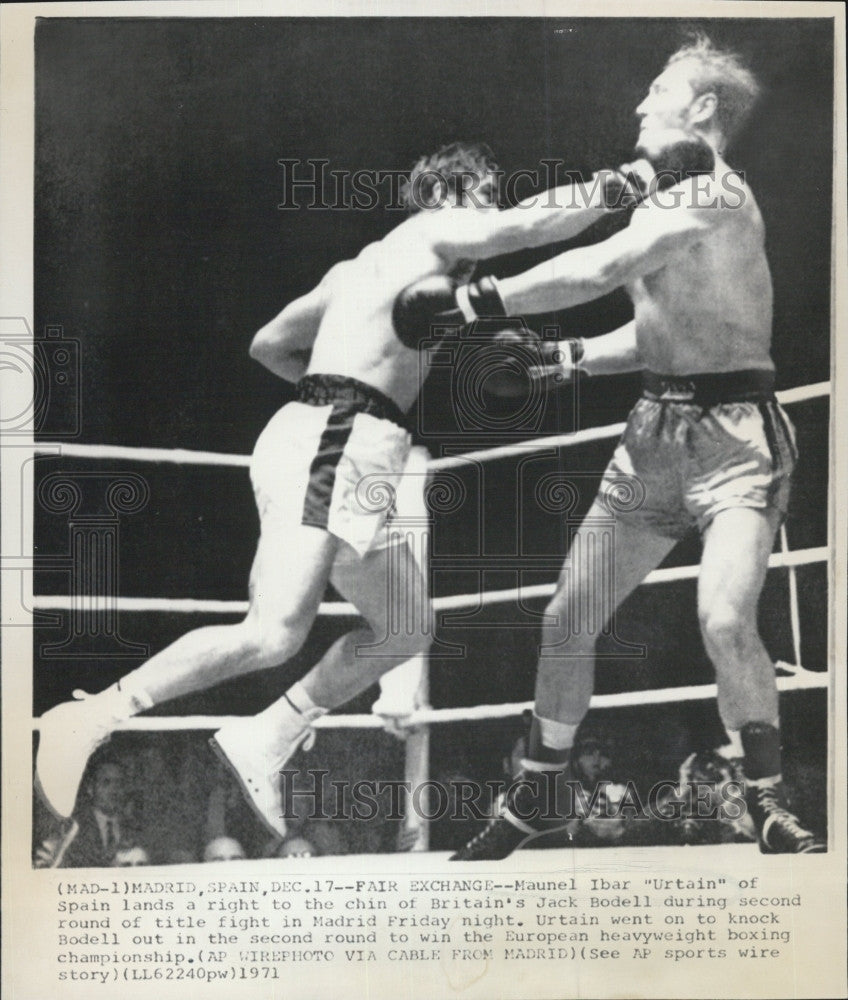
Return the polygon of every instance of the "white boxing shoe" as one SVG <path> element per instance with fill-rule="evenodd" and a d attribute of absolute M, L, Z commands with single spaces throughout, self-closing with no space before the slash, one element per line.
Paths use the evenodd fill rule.
<path fill-rule="evenodd" d="M 41 716 L 39 741 L 36 759 L 35 787 L 48 808 L 58 819 L 65 820 L 71 817 L 82 778 L 89 758 L 96 749 L 108 740 L 119 720 L 108 706 L 81 691 L 73 691 L 75 700 L 58 705 Z"/>
<path fill-rule="evenodd" d="M 310 750 L 315 738 L 315 730 L 308 724 L 280 751 L 269 753 L 265 747 L 257 744 L 257 727 L 253 719 L 240 719 L 226 725 L 209 740 L 210 745 L 218 758 L 232 773 L 256 815 L 275 836 L 285 837 L 287 832 L 280 773 L 299 747 Z"/>

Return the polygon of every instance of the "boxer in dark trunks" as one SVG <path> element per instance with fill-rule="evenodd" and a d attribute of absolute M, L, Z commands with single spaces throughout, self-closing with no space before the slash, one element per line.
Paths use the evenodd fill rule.
<path fill-rule="evenodd" d="M 761 850 L 768 853 L 807 853 L 824 851 L 824 844 L 789 811 L 782 783 L 777 691 L 774 668 L 757 631 L 757 607 L 777 529 L 785 513 L 795 453 L 794 430 L 773 396 L 774 367 L 770 353 L 772 325 L 772 284 L 765 252 L 763 223 L 753 192 L 723 159 L 724 150 L 756 102 L 757 83 L 738 57 L 703 40 L 674 54 L 636 111 L 641 123 L 639 144 L 647 156 L 655 156 L 670 130 L 681 130 L 708 145 L 714 154 L 714 174 L 688 178 L 636 208 L 626 229 L 602 242 L 566 253 L 520 275 L 496 283 L 483 279 L 463 290 L 406 289 L 405 301 L 443 314 L 453 308 L 469 322 L 477 315 L 525 316 L 575 306 L 625 286 L 633 301 L 635 320 L 618 331 L 571 346 L 568 353 L 589 375 L 644 370 L 644 395 L 634 409 L 595 502 L 573 542 L 548 613 L 537 677 L 535 711 L 525 765 L 496 820 L 454 857 L 458 860 L 498 859 L 552 827 L 536 818 L 549 810 L 541 772 L 554 770 L 566 780 L 575 733 L 589 706 L 594 684 L 595 641 L 602 623 L 590 620 L 604 596 L 597 568 L 588 555 L 597 526 L 613 523 L 612 594 L 604 609 L 608 618 L 691 526 L 700 529 L 704 546 L 697 589 L 701 634 L 717 674 L 719 710 L 736 756 L 744 759 L 748 812 L 756 827 Z M 616 484 L 627 483 L 640 494 L 631 505 L 615 495 Z"/>

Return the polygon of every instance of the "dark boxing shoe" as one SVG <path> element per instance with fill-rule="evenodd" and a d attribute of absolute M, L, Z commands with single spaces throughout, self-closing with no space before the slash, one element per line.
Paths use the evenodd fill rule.
<path fill-rule="evenodd" d="M 571 818 L 548 818 L 549 791 L 554 783 L 548 783 L 548 776 L 555 775 L 553 771 L 542 774 L 523 770 L 516 776 L 511 787 L 499 798 L 497 814 L 482 831 L 450 857 L 450 861 L 492 861 L 503 860 L 516 850 L 535 839 L 567 828 Z M 566 772 L 556 772 L 556 781 L 566 778 Z"/>
<path fill-rule="evenodd" d="M 760 851 L 765 854 L 808 853 L 822 853 L 826 851 L 826 843 L 814 833 L 803 827 L 797 817 L 789 811 L 782 783 L 770 785 L 748 785 L 746 796 L 748 811 L 756 829 Z"/>

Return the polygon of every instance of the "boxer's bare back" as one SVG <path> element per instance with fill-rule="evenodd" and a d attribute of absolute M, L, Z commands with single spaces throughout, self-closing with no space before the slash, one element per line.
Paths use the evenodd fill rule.
<path fill-rule="evenodd" d="M 405 347 L 396 336 L 392 323 L 392 310 L 395 298 L 406 285 L 425 276 L 447 272 L 450 264 L 435 252 L 422 218 L 413 217 L 400 225 L 380 241 L 368 245 L 356 258 L 336 265 L 325 278 L 326 305 L 318 327 L 307 369 L 309 373 L 337 374 L 353 378 L 379 389 L 405 411 L 412 406 L 420 390 L 422 371 L 417 352 Z"/>

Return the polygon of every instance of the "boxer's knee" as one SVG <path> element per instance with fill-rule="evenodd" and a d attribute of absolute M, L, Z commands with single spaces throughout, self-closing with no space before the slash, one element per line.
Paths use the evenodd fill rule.
<path fill-rule="evenodd" d="M 375 634 L 375 639 L 372 645 L 373 649 L 393 658 L 400 662 L 428 652 L 432 646 L 434 638 L 431 625 L 426 622 L 422 622 L 419 627 L 413 627 L 403 630 L 386 632 L 381 638 Z"/>
<path fill-rule="evenodd" d="M 265 616 L 251 611 L 242 624 L 247 658 L 255 662 L 259 669 L 267 668 L 284 663 L 298 652 L 304 643 L 309 630 L 299 620 Z"/>
<path fill-rule="evenodd" d="M 543 646 L 553 651 L 560 649 L 572 655 L 593 654 L 597 638 L 606 621 L 601 621 L 590 604 L 591 595 L 585 587 L 566 587 L 560 589 L 546 607 L 542 638 Z"/>
<path fill-rule="evenodd" d="M 702 634 L 707 651 L 717 662 L 718 667 L 723 660 L 737 661 L 746 659 L 759 644 L 759 637 L 754 616 L 724 602 L 699 610 L 699 619 Z"/>

